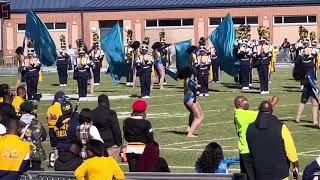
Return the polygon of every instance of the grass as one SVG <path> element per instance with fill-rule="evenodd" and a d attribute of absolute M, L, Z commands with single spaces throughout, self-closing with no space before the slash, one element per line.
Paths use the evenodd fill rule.
<path fill-rule="evenodd" d="M 254 89 L 242 94 L 239 89 L 234 88 L 233 79 L 223 73 L 221 84 L 210 84 L 210 97 L 203 97 L 199 98 L 205 117 L 203 123 L 197 131 L 200 137 L 192 139 L 188 139 L 184 134 L 188 120 L 188 114 L 183 104 L 183 94 L 182 81 L 177 82 L 168 78 L 168 84 L 164 90 L 160 90 L 157 85 L 152 92 L 152 98 L 148 100 L 149 108 L 148 106 L 147 117 L 151 122 L 154 129 L 155 140 L 159 142 L 161 149 L 161 156 L 166 158 L 173 172 L 194 172 L 194 164 L 206 145 L 212 141 L 216 141 L 222 145 L 226 157 L 238 157 L 237 140 L 233 120 L 233 99 L 239 95 L 244 95 L 248 97 L 252 109 L 256 109 L 260 102 L 267 99 L 272 95 L 277 95 L 280 99 L 279 104 L 275 110 L 275 114 L 288 126 L 292 133 L 299 156 L 299 160 L 302 170 L 311 161 L 320 154 L 320 145 L 318 142 L 319 130 L 312 126 L 311 113 L 311 105 L 307 105 L 305 109 L 304 116 L 300 125 L 294 122 L 301 93 L 300 90 L 300 84 L 291 79 L 291 70 L 280 70 L 272 75 L 271 94 L 267 96 L 259 94 L 258 87 L 257 76 L 254 76 Z M 125 87 L 123 83 L 119 86 L 113 85 L 109 76 L 102 75 L 101 86 L 95 89 L 96 95 L 104 93 L 110 96 L 140 94 L 140 87 L 133 88 Z M 39 85 L 39 93 L 52 94 L 59 90 L 63 90 L 68 94 L 72 94 L 76 93 L 76 82 L 69 77 L 69 86 L 61 89 L 58 85 L 57 74 L 52 75 L 44 75 L 44 79 Z M 120 124 L 129 116 L 131 109 L 131 103 L 136 99 L 111 100 L 111 107 L 117 111 Z M 52 101 L 41 101 L 39 104 L 39 118 L 46 126 L 45 113 Z M 0 77 L 0 83 L 9 83 L 13 88 L 18 77 L 13 76 L 7 77 Z M 97 102 L 89 102 L 83 103 L 73 102 L 81 108 L 94 108 Z M 49 151 L 49 139 L 43 144 Z M 235 166 L 233 171 L 237 172 L 239 167 Z M 127 170 L 127 166 L 123 165 L 124 170 Z M 47 167 L 47 161 L 42 166 Z"/>

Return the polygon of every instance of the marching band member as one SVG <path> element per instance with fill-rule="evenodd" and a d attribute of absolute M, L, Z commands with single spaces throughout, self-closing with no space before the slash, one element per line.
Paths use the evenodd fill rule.
<path fill-rule="evenodd" d="M 209 78 L 209 68 L 211 64 L 211 59 L 208 55 L 207 50 L 205 46 L 200 46 L 199 51 L 200 54 L 198 56 L 196 61 L 196 65 L 198 69 L 198 82 L 200 86 L 200 92 L 199 96 L 209 96 L 208 92 L 209 92 L 208 84 Z"/>
<path fill-rule="evenodd" d="M 212 70 L 213 78 L 212 83 L 219 83 L 220 81 L 220 66 L 219 66 L 217 57 L 215 48 L 213 46 L 211 49 L 210 47 L 210 51 L 212 66 Z"/>
<path fill-rule="evenodd" d="M 158 48 L 159 53 L 160 52 L 161 61 L 165 69 L 166 67 L 167 69 L 167 63 L 169 59 L 168 50 L 169 50 L 168 47 L 169 46 L 166 42 L 165 37 L 165 33 L 163 29 L 159 34 L 160 38 L 160 42 L 161 44 L 160 48 Z M 164 80 L 163 84 L 165 85 L 167 84 L 166 79 L 164 76 Z M 160 77 L 158 77 L 159 81 L 160 83 Z M 170 62 L 169 63 L 170 65 Z"/>
<path fill-rule="evenodd" d="M 25 78 L 27 86 L 27 90 L 28 100 L 40 100 L 40 98 L 37 93 L 38 84 L 39 80 L 39 73 L 41 65 L 40 61 L 39 60 L 34 52 L 33 46 L 31 40 L 29 40 L 28 43 L 28 54 L 24 64 L 22 65 L 22 69 L 23 73 L 25 76 Z"/>
<path fill-rule="evenodd" d="M 242 90 L 249 90 L 250 88 L 249 89 L 250 69 L 250 59 L 252 56 L 252 49 L 249 47 L 248 46 L 244 38 L 243 40 L 239 40 L 239 41 L 238 55 L 237 55 L 240 59 L 240 73 L 239 71 L 240 79 L 240 83 L 242 87 Z"/>
<path fill-rule="evenodd" d="M 159 79 L 160 89 L 164 89 L 164 85 L 165 73 L 165 68 L 161 58 L 161 52 L 160 54 L 161 47 L 161 43 L 159 42 L 155 42 L 152 47 L 153 51 L 153 56 L 155 69 L 158 77 Z"/>
<path fill-rule="evenodd" d="M 135 50 L 131 47 L 132 43 L 132 32 L 133 34 L 132 30 L 127 28 L 125 31 L 126 31 L 127 35 L 127 46 L 125 46 L 125 50 L 126 56 L 125 56 L 128 69 L 128 73 L 126 77 L 126 86 L 134 86 L 133 79 L 133 71 L 134 67 L 133 56 L 133 50 Z"/>
<path fill-rule="evenodd" d="M 65 36 L 63 35 L 60 36 L 61 49 L 58 51 L 57 56 L 57 64 L 56 62 L 57 68 L 59 79 L 59 81 L 60 87 L 67 86 L 68 76 L 68 66 L 69 66 L 68 62 L 70 57 L 69 56 L 66 52 L 66 45 Z"/>
<path fill-rule="evenodd" d="M 79 101 L 86 101 L 87 93 L 87 84 L 90 77 L 90 66 L 89 68 L 90 61 L 88 57 L 86 55 L 85 51 L 81 48 L 78 53 L 79 57 L 77 59 L 77 64 L 75 67 L 76 78 L 78 85 Z"/>
<path fill-rule="evenodd" d="M 259 37 L 260 35 L 260 43 L 258 47 L 257 47 L 258 67 L 258 71 L 260 83 L 260 86 L 261 94 L 269 94 L 269 90 L 268 86 L 269 82 L 269 67 L 272 55 L 272 52 L 273 48 L 269 43 L 268 45 L 269 33 L 269 28 L 263 27 L 265 26 L 260 26 L 258 29 Z"/>
<path fill-rule="evenodd" d="M 104 55 L 103 51 L 99 48 L 99 36 L 95 33 L 93 36 L 93 40 L 94 42 L 92 50 L 90 54 L 89 55 L 91 63 L 94 79 L 94 86 L 99 86 L 100 84 L 100 73 L 102 65 L 102 60 L 103 62 Z"/>
<path fill-rule="evenodd" d="M 144 38 L 148 40 L 146 41 L 144 41 L 140 52 L 139 59 L 137 62 L 137 66 L 141 67 L 140 68 L 140 79 L 141 93 L 141 97 L 144 98 L 150 98 L 151 86 L 152 83 L 151 78 L 153 62 L 153 58 L 152 56 L 148 54 L 148 46 L 149 42 L 148 38 Z"/>
<path fill-rule="evenodd" d="M 319 52 L 319 49 L 317 47 L 316 34 L 314 31 L 310 33 L 311 49 L 312 49 L 311 52 L 313 58 L 312 62 L 313 60 L 314 66 L 314 77 L 316 82 L 317 80 L 317 67 L 318 61 L 317 57 Z"/>

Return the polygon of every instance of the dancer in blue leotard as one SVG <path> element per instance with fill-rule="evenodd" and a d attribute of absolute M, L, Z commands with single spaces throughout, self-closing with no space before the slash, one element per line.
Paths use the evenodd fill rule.
<path fill-rule="evenodd" d="M 197 85 L 193 80 L 189 80 L 188 83 L 188 87 L 191 91 L 186 94 L 184 100 L 184 104 L 190 113 L 189 118 L 189 125 L 187 131 L 187 137 L 196 137 L 198 136 L 194 135 L 194 132 L 199 126 L 202 122 L 203 118 L 203 113 L 200 105 L 196 98 L 196 94 L 197 88 L 196 90 Z"/>

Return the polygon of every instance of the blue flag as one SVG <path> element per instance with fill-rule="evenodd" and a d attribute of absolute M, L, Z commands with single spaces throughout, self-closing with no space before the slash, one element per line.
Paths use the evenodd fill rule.
<path fill-rule="evenodd" d="M 191 60 L 190 53 L 187 53 L 187 51 L 192 45 L 192 40 L 187 40 L 175 44 L 176 54 L 176 62 L 177 74 L 180 79 L 184 79 L 188 77 L 186 76 L 191 76 L 190 72 L 191 73 L 192 64 Z"/>
<path fill-rule="evenodd" d="M 228 14 L 220 24 L 210 36 L 210 39 L 216 50 L 219 65 L 223 71 L 232 76 L 236 76 L 238 74 L 239 70 L 237 66 L 235 65 L 236 63 L 236 58 L 234 58 L 233 53 L 235 37 L 235 33 L 234 26 L 231 16 Z"/>
<path fill-rule="evenodd" d="M 112 76 L 112 80 L 115 85 L 117 85 L 120 83 L 121 77 L 126 76 L 128 72 L 128 68 L 126 63 L 125 62 L 125 56 L 123 42 L 122 36 L 119 23 L 118 23 L 112 28 L 111 32 L 108 33 L 101 38 L 101 46 L 106 55 L 106 58 L 109 65 L 109 69 L 108 70 Z"/>
<path fill-rule="evenodd" d="M 26 23 L 26 27 L 25 36 L 31 39 L 32 40 L 35 51 L 41 63 L 47 66 L 49 66 L 53 65 L 57 58 L 57 53 L 55 44 L 48 31 L 46 27 L 35 13 L 29 9 L 27 11 Z"/>

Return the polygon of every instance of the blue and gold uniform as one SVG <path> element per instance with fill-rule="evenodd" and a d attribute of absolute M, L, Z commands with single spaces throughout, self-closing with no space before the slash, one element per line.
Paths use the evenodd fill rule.
<path fill-rule="evenodd" d="M 39 73 L 41 65 L 39 60 L 36 58 L 34 53 L 33 52 L 29 52 L 28 55 L 26 62 L 23 66 L 22 69 L 24 75 L 25 73 L 25 77 L 24 77 L 26 81 L 27 87 L 28 100 L 39 100 L 37 96 L 37 91 L 39 79 Z"/>
<path fill-rule="evenodd" d="M 139 59 L 137 62 L 137 66 L 141 67 L 140 68 L 140 78 L 141 90 L 141 94 L 142 98 L 148 98 L 150 97 L 151 89 L 151 81 L 153 61 L 153 57 L 151 55 L 147 54 L 148 50 L 148 46 L 147 45 L 143 45 L 141 49 L 141 56 L 140 54 Z"/>
<path fill-rule="evenodd" d="M 57 62 L 56 62 L 59 79 L 59 82 L 60 86 L 67 86 L 68 74 L 68 69 L 70 57 L 66 52 L 66 47 L 65 36 L 63 35 L 60 36 L 61 49 L 58 51 L 57 56 Z"/>
<path fill-rule="evenodd" d="M 272 55 L 273 46 L 269 44 L 267 44 L 266 40 L 262 39 L 260 41 L 260 46 L 259 44 L 257 48 L 258 50 L 257 54 L 258 60 L 258 71 L 259 75 L 260 85 L 261 94 L 269 94 L 269 86 L 268 88 L 269 80 L 269 66 L 271 61 Z"/>
<path fill-rule="evenodd" d="M 80 51 L 79 54 L 79 58 L 77 58 L 77 64 L 75 68 L 76 74 L 76 79 L 78 83 L 78 86 L 79 100 L 86 100 L 87 94 L 87 84 L 90 77 L 90 68 L 88 64 L 89 63 L 90 63 L 89 59 L 86 56 L 84 51 Z"/>
<path fill-rule="evenodd" d="M 240 78 L 239 79 L 243 90 L 248 90 L 249 88 L 250 70 L 251 64 L 250 60 L 252 56 L 252 49 L 249 47 L 248 46 L 245 39 L 243 40 L 239 40 L 239 44 L 238 49 L 237 56 L 240 60 L 240 70 L 239 74 Z"/>
<path fill-rule="evenodd" d="M 99 45 L 97 41 L 93 46 L 93 49 L 89 55 L 92 67 L 94 79 L 94 85 L 96 86 L 100 85 L 100 73 L 102 65 L 102 60 L 103 62 L 104 55 L 103 51 L 99 48 Z"/>

